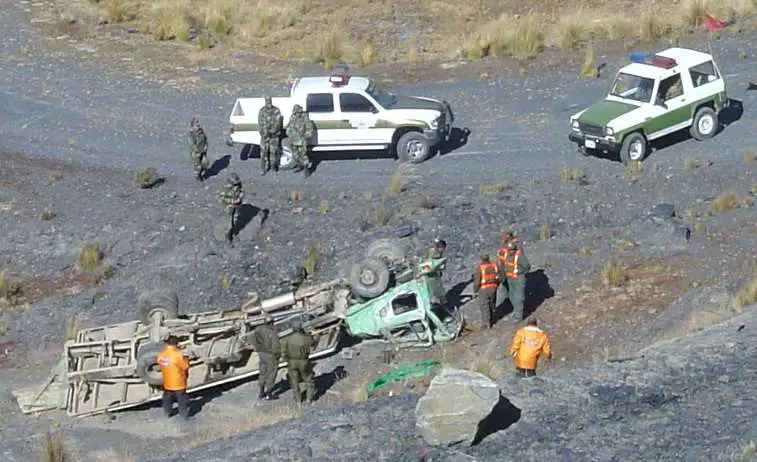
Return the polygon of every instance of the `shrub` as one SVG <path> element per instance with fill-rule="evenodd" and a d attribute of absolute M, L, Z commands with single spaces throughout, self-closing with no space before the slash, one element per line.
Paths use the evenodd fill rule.
<path fill-rule="evenodd" d="M 80 250 L 78 262 L 78 266 L 82 271 L 89 272 L 99 268 L 103 258 L 103 254 L 98 246 L 91 244 L 85 244 Z"/>
<path fill-rule="evenodd" d="M 604 264 L 601 275 L 603 284 L 607 286 L 616 287 L 621 286 L 627 279 L 627 275 L 621 265 L 616 262 L 609 261 Z"/>

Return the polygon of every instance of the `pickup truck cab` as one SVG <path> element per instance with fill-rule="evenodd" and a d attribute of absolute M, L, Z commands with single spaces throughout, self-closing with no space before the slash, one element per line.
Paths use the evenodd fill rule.
<path fill-rule="evenodd" d="M 295 80 L 287 97 L 272 97 L 272 103 L 281 110 L 285 128 L 294 105 L 298 104 L 307 112 L 314 127 L 313 136 L 308 139 L 308 149 L 313 152 L 324 151 L 391 150 L 400 160 L 415 163 L 424 162 L 432 153 L 432 149 L 449 140 L 453 119 L 451 108 L 447 102 L 423 97 L 399 96 L 380 90 L 372 79 L 350 75 L 345 67 L 330 76 L 302 77 Z M 259 146 L 258 113 L 264 102 L 264 98 L 240 98 L 235 101 L 230 117 L 230 132 L 227 142 L 228 146 L 241 145 Z M 286 133 L 282 133 L 282 149 L 280 153 L 280 168 L 285 169 L 295 167 Z"/>
<path fill-rule="evenodd" d="M 728 104 L 724 81 L 712 56 L 698 51 L 681 48 L 671 48 L 653 55 L 638 53 L 632 54 L 632 63 L 620 69 L 608 95 L 601 101 L 570 117 L 571 131 L 568 139 L 576 144 L 585 156 L 597 150 L 619 153 L 622 163 L 644 160 L 650 151 L 649 142 L 680 130 L 689 129 L 692 137 L 700 141 L 714 137 L 720 128 L 718 112 Z"/>

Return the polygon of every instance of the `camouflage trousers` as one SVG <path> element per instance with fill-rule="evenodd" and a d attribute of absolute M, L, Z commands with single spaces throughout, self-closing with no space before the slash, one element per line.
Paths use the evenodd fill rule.
<path fill-rule="evenodd" d="M 194 170 L 198 176 L 206 171 L 209 167 L 207 157 L 207 153 L 203 152 L 190 153 L 191 160 Z"/>
<path fill-rule="evenodd" d="M 307 154 L 307 145 L 304 143 L 292 143 L 292 151 L 294 159 L 299 166 L 305 168 L 311 168 L 312 164 Z"/>
<path fill-rule="evenodd" d="M 296 405 L 302 403 L 302 397 L 300 387 L 301 383 L 305 385 L 306 391 L 306 397 L 308 402 L 313 402 L 315 395 L 315 388 L 314 373 L 311 362 L 306 359 L 290 359 L 288 362 L 288 378 L 290 386 L 293 392 L 293 399 Z"/>
<path fill-rule="evenodd" d="M 265 169 L 274 168 L 278 168 L 278 160 L 279 138 L 275 137 L 263 137 L 261 140 L 260 149 L 261 167 Z"/>
<path fill-rule="evenodd" d="M 228 205 L 227 208 L 227 212 L 229 216 L 229 233 L 236 232 L 239 219 L 241 205 Z"/>

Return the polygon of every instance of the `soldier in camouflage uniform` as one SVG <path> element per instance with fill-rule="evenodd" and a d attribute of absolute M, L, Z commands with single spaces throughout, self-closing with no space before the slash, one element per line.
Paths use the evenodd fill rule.
<path fill-rule="evenodd" d="M 208 165 L 207 156 L 208 144 L 207 137 L 200 125 L 199 121 L 195 118 L 193 118 L 190 123 L 190 130 L 188 136 L 188 141 L 190 149 L 190 155 L 196 176 L 196 179 L 202 182 L 206 177 Z"/>
<path fill-rule="evenodd" d="M 229 228 L 227 232 L 227 239 L 229 243 L 231 243 L 237 226 L 240 211 L 244 195 L 241 181 L 239 177 L 236 173 L 230 173 L 227 184 L 224 190 L 220 192 L 223 201 L 226 205 L 230 220 L 229 224 Z"/>
<path fill-rule="evenodd" d="M 298 103 L 293 106 L 293 112 L 286 130 L 287 134 L 291 141 L 293 155 L 299 167 L 297 171 L 304 170 L 307 178 L 311 173 L 312 164 L 307 154 L 307 140 L 312 134 L 312 125 L 308 115 Z"/>
<path fill-rule="evenodd" d="M 265 175 L 271 168 L 272 160 L 274 171 L 278 171 L 278 152 L 283 120 L 280 110 L 275 106 L 272 105 L 272 100 L 270 96 L 265 96 L 265 105 L 259 110 L 258 121 L 259 132 L 261 136 L 260 152 L 261 160 L 261 175 Z"/>
<path fill-rule="evenodd" d="M 293 333 L 284 339 L 281 350 L 282 354 L 281 359 L 288 362 L 288 378 L 290 386 L 293 392 L 293 398 L 295 405 L 299 406 L 302 402 L 302 396 L 300 386 L 301 383 L 305 383 L 307 403 L 310 404 L 314 401 L 316 391 L 312 364 L 309 358 L 310 352 L 315 343 L 315 339 L 309 334 L 305 332 L 301 325 L 296 325 Z"/>
<path fill-rule="evenodd" d="M 277 332 L 274 328 L 274 319 L 271 315 L 266 313 L 264 319 L 264 323 L 256 328 L 253 333 L 253 345 L 259 357 L 259 398 L 269 400 L 274 399 L 273 391 L 275 384 L 281 352 L 281 343 Z"/>

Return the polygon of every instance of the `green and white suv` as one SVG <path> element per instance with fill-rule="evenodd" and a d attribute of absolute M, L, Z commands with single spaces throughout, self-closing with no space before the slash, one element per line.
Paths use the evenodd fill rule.
<path fill-rule="evenodd" d="M 570 118 L 571 130 L 569 140 L 577 144 L 581 152 L 588 155 L 596 151 L 617 152 L 625 165 L 630 161 L 643 161 L 650 151 L 649 142 L 669 134 L 688 128 L 693 138 L 703 140 L 713 137 L 720 129 L 718 114 L 728 103 L 724 81 L 712 56 L 698 51 L 681 48 L 670 48 L 654 55 L 644 56 L 635 55 L 636 61 L 620 69 L 609 93 L 603 100 L 575 114 Z"/>

